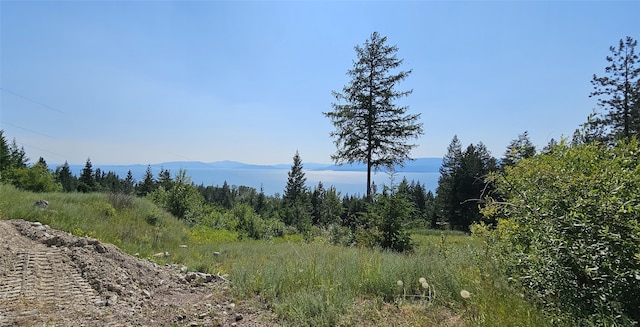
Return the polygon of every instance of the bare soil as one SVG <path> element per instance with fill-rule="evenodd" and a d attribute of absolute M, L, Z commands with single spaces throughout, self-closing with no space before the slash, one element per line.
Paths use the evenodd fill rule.
<path fill-rule="evenodd" d="M 0 220 L 0 326 L 274 326 L 272 312 L 259 302 L 234 302 L 229 290 L 230 281 L 223 276 L 190 273 L 178 266 L 162 266 L 124 253 L 116 247 L 90 238 L 82 238 L 35 223 L 18 220 Z"/>

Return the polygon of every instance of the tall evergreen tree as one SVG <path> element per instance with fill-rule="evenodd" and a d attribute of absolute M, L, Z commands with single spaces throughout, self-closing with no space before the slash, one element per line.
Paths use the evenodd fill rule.
<path fill-rule="evenodd" d="M 133 194 L 135 187 L 135 180 L 131 171 L 132 170 L 129 170 L 125 179 L 122 184 L 122 189 L 123 193 L 128 194 Z"/>
<path fill-rule="evenodd" d="M 456 135 L 448 148 L 448 152 L 443 161 L 443 165 L 440 169 L 441 174 L 438 185 L 436 203 L 440 222 L 448 224 L 450 228 L 460 230 L 468 231 L 471 224 L 481 219 L 478 207 L 478 203 L 484 193 L 489 191 L 485 176 L 490 172 L 497 170 L 497 162 L 482 143 L 475 145 L 471 144 L 463 151 Z"/>
<path fill-rule="evenodd" d="M 640 63 L 639 58 L 635 51 L 638 42 L 629 36 L 625 40 L 621 39 L 617 48 L 612 46 L 610 48 L 612 55 L 605 58 L 609 64 L 605 69 L 605 75 L 600 77 L 594 74 L 591 82 L 594 88 L 589 97 L 597 97 L 599 107 L 606 111 L 600 117 L 596 117 L 588 122 L 591 126 L 591 130 L 604 129 L 602 137 L 608 142 L 612 142 L 618 139 L 640 134 Z"/>
<path fill-rule="evenodd" d="M 391 168 L 395 165 L 402 165 L 409 157 L 410 150 L 418 145 L 407 143 L 410 138 L 417 138 L 423 133 L 422 124 L 417 122 L 421 114 L 407 114 L 408 106 L 398 106 L 393 102 L 410 94 L 413 90 L 403 91 L 395 90 L 396 86 L 410 75 L 411 70 L 394 72 L 404 61 L 396 57 L 398 47 L 386 45 L 387 38 L 374 31 L 363 46 L 355 46 L 357 58 L 352 69 L 347 72 L 351 79 L 350 83 L 344 86 L 342 92 L 331 92 L 338 102 L 332 104 L 333 111 L 324 113 L 333 123 L 335 130 L 330 135 L 335 138 L 337 152 L 330 157 L 338 164 L 361 162 L 367 165 L 367 198 L 371 201 L 371 171 L 384 167 Z"/>
<path fill-rule="evenodd" d="M 284 213 L 284 223 L 295 227 L 300 231 L 304 231 L 308 229 L 312 223 L 311 210 L 311 206 L 309 202 L 308 191 L 307 187 L 305 185 L 306 179 L 301 158 L 298 152 L 296 150 L 291 168 L 288 174 L 288 181 L 283 195 Z"/>
<path fill-rule="evenodd" d="M 15 168 L 26 168 L 29 161 L 29 159 L 26 155 L 24 148 L 18 146 L 15 138 L 14 138 L 9 149 L 9 153 L 10 167 Z"/>
<path fill-rule="evenodd" d="M 303 165 L 298 151 L 297 150 L 293 158 L 293 163 L 289 172 L 288 173 L 288 179 L 286 187 L 284 191 L 284 200 L 288 202 L 293 203 L 307 192 L 305 184 L 306 180 L 305 174 L 303 170 Z"/>
<path fill-rule="evenodd" d="M 1 181 L 4 177 L 4 173 L 9 170 L 10 162 L 10 156 L 9 147 L 6 139 L 4 136 L 4 130 L 0 130 L 0 179 Z"/>
<path fill-rule="evenodd" d="M 536 149 L 530 140 L 528 135 L 528 131 L 526 131 L 522 134 L 519 134 L 517 139 L 513 140 L 509 144 L 502 160 L 502 166 L 513 166 L 523 159 L 530 158 L 536 154 Z"/>
<path fill-rule="evenodd" d="M 65 163 L 60 167 L 56 168 L 56 181 L 60 183 L 64 192 L 71 192 L 77 190 L 77 179 L 72 173 L 69 165 L 66 160 Z"/>
<path fill-rule="evenodd" d="M 153 192 L 154 191 L 156 187 L 156 183 L 154 179 L 152 170 L 150 165 L 148 165 L 144 174 L 142 182 L 137 185 L 137 194 L 140 196 L 145 196 L 149 193 Z"/>
<path fill-rule="evenodd" d="M 172 180 L 170 171 L 161 167 L 160 174 L 159 172 L 158 179 L 158 185 L 166 190 L 170 190 L 173 185 L 173 180 Z"/>
<path fill-rule="evenodd" d="M 92 164 L 89 157 L 88 158 L 79 178 L 78 191 L 83 192 L 91 192 L 95 190 L 96 186 Z"/>

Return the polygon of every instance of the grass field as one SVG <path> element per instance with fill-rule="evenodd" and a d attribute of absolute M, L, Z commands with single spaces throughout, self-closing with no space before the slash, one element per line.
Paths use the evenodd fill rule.
<path fill-rule="evenodd" d="M 483 240 L 462 233 L 416 230 L 411 234 L 417 249 L 412 253 L 404 254 L 361 248 L 334 246 L 317 237 L 313 242 L 304 242 L 301 237 L 292 236 L 264 241 L 238 240 L 237 233 L 198 226 L 189 227 L 157 207 L 146 199 L 105 194 L 53 193 L 38 194 L 21 191 L 10 186 L 0 185 L 0 218 L 5 219 L 22 219 L 41 222 L 79 236 L 90 236 L 116 245 L 126 252 L 161 263 L 175 263 L 184 265 L 193 270 L 227 274 L 232 282 L 234 295 L 238 299 L 259 297 L 275 311 L 283 325 L 306 326 L 538 326 L 551 325 L 537 309 L 507 283 L 486 253 Z M 33 202 L 44 198 L 51 204 L 45 209 L 34 208 Z M 153 253 L 170 252 L 167 258 L 154 258 Z"/>

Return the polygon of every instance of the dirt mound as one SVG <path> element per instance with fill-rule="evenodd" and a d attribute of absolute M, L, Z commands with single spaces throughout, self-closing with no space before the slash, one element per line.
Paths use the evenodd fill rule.
<path fill-rule="evenodd" d="M 39 224 L 20 220 L 6 221 L 0 220 L 0 326 L 174 326 L 261 326 L 274 325 L 264 319 L 271 313 L 256 309 L 256 304 L 234 303 L 228 293 L 229 281 L 223 276 L 211 275 L 189 272 L 178 266 L 159 266 L 151 262 L 127 255 L 114 246 L 89 238 L 80 238 Z"/>

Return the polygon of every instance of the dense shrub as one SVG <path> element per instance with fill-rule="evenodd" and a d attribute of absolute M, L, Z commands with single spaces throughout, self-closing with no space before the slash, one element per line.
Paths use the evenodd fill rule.
<path fill-rule="evenodd" d="M 579 324 L 594 325 L 624 325 L 640 321 L 638 302 L 640 295 L 640 145 L 635 139 L 612 148 L 594 144 L 570 146 L 563 143 L 551 148 L 545 153 L 522 161 L 514 167 L 506 167 L 504 174 L 491 177 L 502 200 L 490 200 L 483 214 L 498 221 L 497 227 L 492 233 L 497 252 L 506 265 L 508 274 L 518 281 L 547 308 L 579 318 Z"/>

